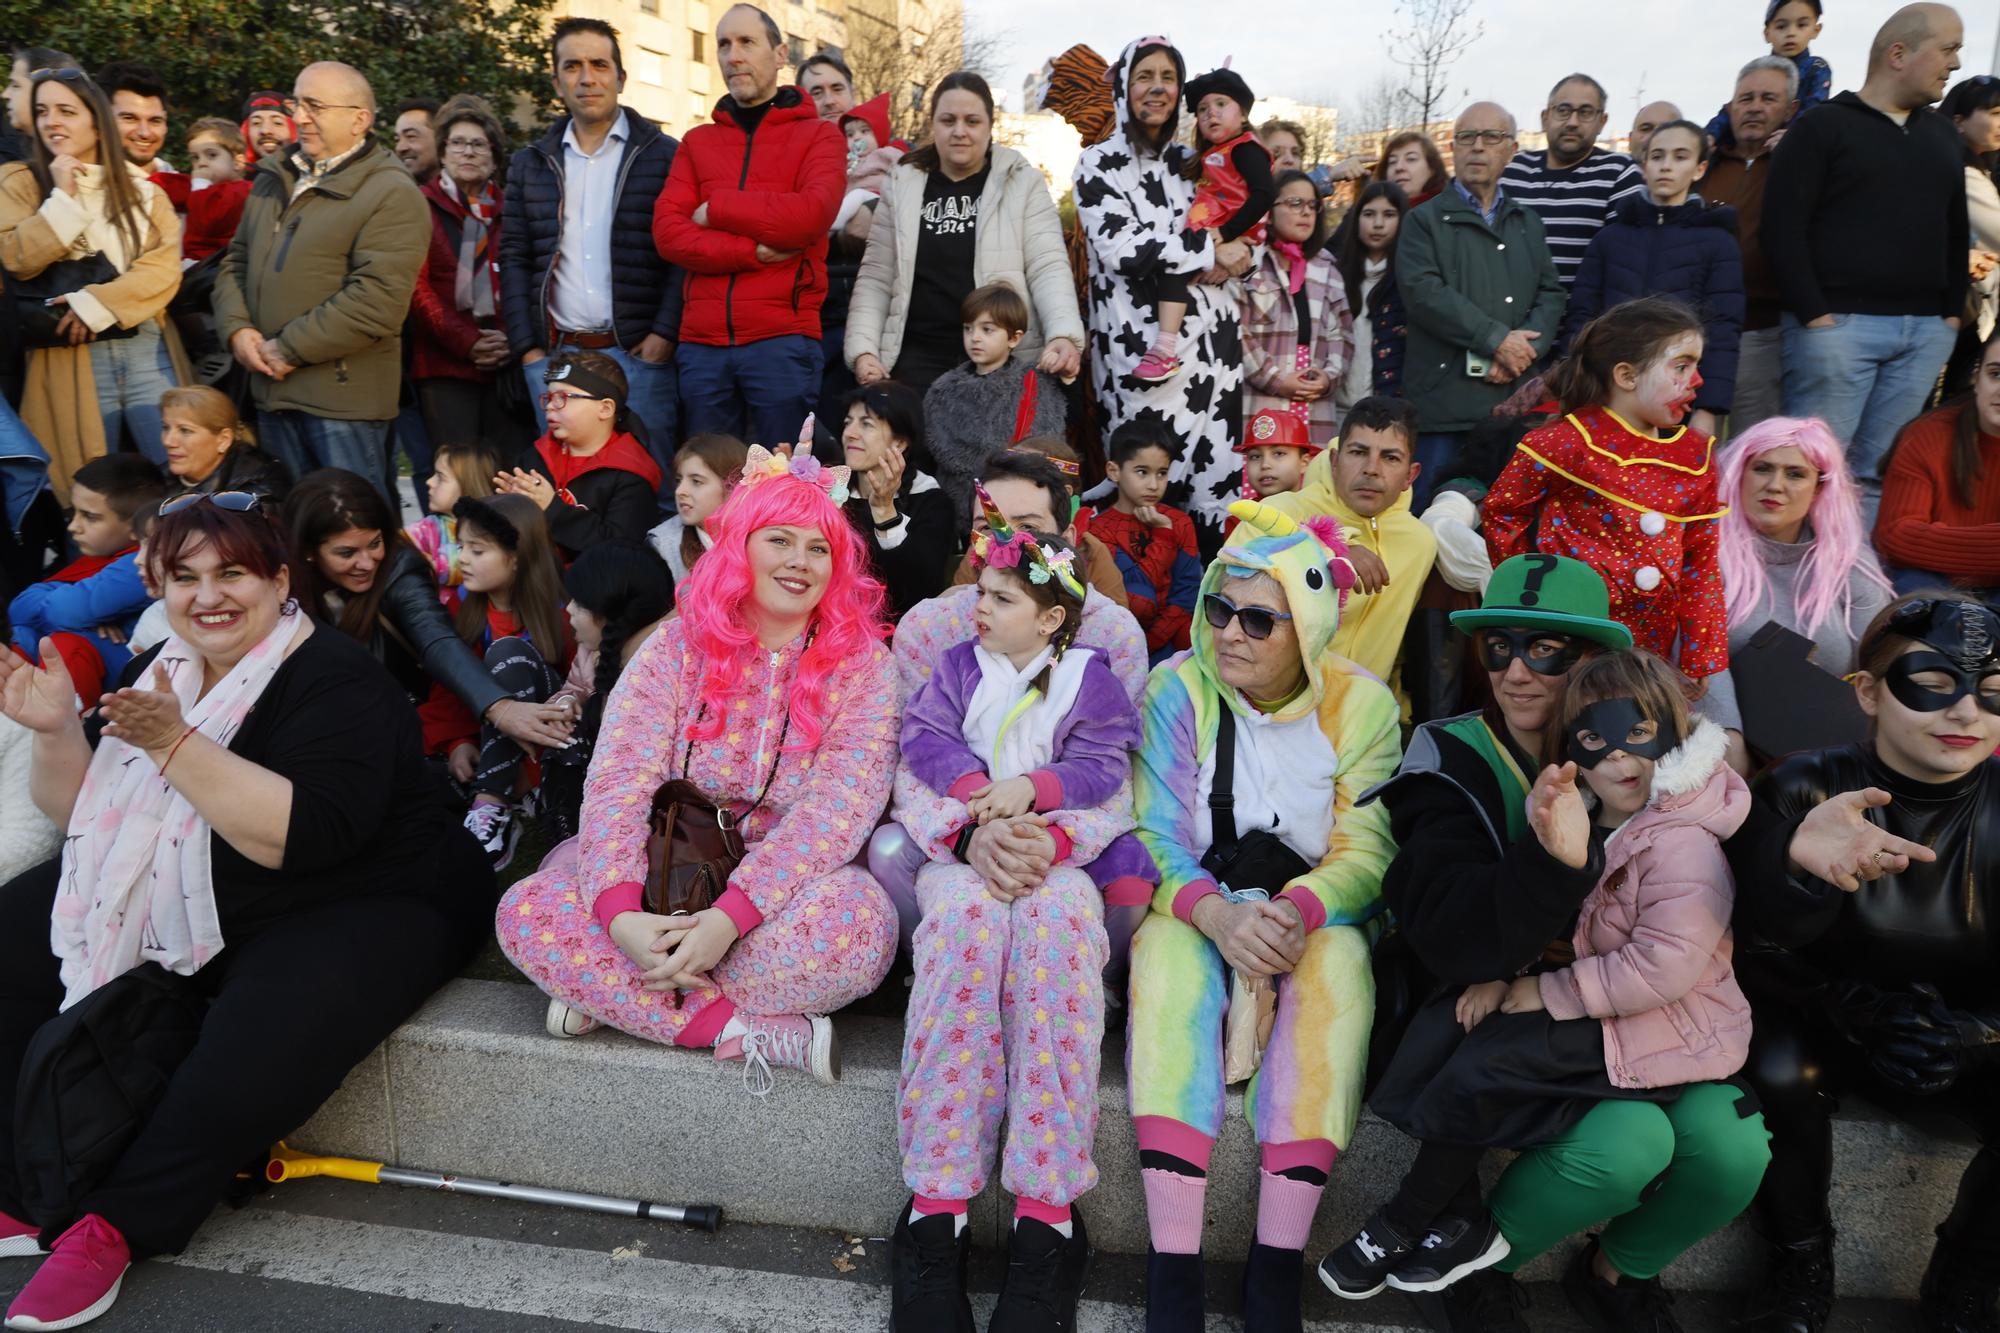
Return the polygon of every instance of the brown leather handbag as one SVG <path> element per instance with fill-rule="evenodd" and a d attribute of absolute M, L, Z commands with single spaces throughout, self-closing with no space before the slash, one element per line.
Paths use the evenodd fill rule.
<path fill-rule="evenodd" d="M 663 783 L 653 794 L 646 851 L 647 873 L 643 896 L 644 910 L 660 915 L 691 914 L 711 908 L 728 886 L 729 878 L 747 852 L 740 829 L 762 804 L 773 784 L 789 729 L 788 710 L 769 774 L 755 802 L 740 810 L 718 807 L 686 776 L 692 756 L 692 738 L 684 754 L 683 776 Z"/>

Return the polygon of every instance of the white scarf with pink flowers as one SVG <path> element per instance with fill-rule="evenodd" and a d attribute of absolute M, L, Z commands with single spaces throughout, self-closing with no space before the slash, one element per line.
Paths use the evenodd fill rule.
<path fill-rule="evenodd" d="M 224 948 L 212 879 L 210 828 L 182 794 L 167 781 L 147 753 L 117 738 L 103 737 L 88 767 L 69 822 L 52 922 L 52 948 L 59 959 L 65 1010 L 105 983 L 148 960 L 178 974 L 191 976 Z M 203 675 L 200 655 L 176 634 L 165 640 L 155 661 L 165 670 L 188 725 L 224 747 L 235 737 L 306 622 L 293 608 L 204 695 L 199 694 Z"/>

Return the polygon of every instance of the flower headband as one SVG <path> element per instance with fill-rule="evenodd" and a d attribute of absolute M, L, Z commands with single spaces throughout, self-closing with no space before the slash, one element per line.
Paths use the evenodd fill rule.
<path fill-rule="evenodd" d="M 770 450 L 761 445 L 750 445 L 739 485 L 748 487 L 775 476 L 788 475 L 818 486 L 835 505 L 844 505 L 850 497 L 851 468 L 845 465 L 826 468 L 808 452 L 791 455 Z M 812 428 L 812 418 L 808 417 L 803 433 L 809 441 Z"/>
<path fill-rule="evenodd" d="M 1046 584 L 1052 577 L 1081 602 L 1087 595 L 1075 572 L 1073 551 L 1046 552 L 1029 532 L 1012 529 L 981 482 L 975 481 L 974 485 L 988 524 L 988 531 L 974 534 L 971 549 L 973 568 L 1021 568 L 1031 583 Z"/>

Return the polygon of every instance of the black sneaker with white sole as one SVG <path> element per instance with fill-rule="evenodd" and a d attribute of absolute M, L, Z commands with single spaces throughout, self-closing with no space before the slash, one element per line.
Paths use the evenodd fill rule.
<path fill-rule="evenodd" d="M 508 805 L 482 801 L 477 801 L 472 804 L 464 818 L 464 826 L 479 842 L 483 851 L 491 858 L 496 872 L 505 869 L 511 862 L 521 831 L 514 809 Z"/>
<path fill-rule="evenodd" d="M 1385 1276 L 1387 1285 L 1406 1292 L 1440 1292 L 1469 1274 L 1494 1265 L 1509 1255 L 1510 1247 L 1490 1213 L 1483 1210 L 1475 1217 L 1439 1217 L 1408 1259 Z"/>
<path fill-rule="evenodd" d="M 1081 1212 L 1072 1205 L 1070 1236 L 1065 1236 L 1056 1227 L 1033 1218 L 1016 1217 L 1008 1240 L 1008 1266 L 988 1328 L 988 1333 L 1072 1333 L 1076 1328 L 1077 1308 L 1093 1253 Z"/>
<path fill-rule="evenodd" d="M 1317 1272 L 1323 1284 L 1337 1296 L 1351 1300 L 1367 1299 L 1381 1292 L 1387 1284 L 1391 1273 L 1397 1269 L 1415 1252 L 1417 1242 L 1398 1233 L 1381 1211 L 1377 1211 L 1355 1236 L 1334 1249 L 1321 1260 Z"/>

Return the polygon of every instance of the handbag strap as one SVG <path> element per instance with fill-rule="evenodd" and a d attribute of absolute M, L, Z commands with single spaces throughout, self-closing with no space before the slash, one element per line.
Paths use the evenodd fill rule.
<path fill-rule="evenodd" d="M 1238 842 L 1238 832 L 1234 815 L 1233 789 L 1235 734 L 1234 716 L 1226 701 L 1220 701 L 1220 713 L 1214 751 L 1215 762 L 1208 802 L 1211 815 L 1211 840 L 1213 848 L 1223 856 L 1233 855 Z"/>
<path fill-rule="evenodd" d="M 761 807 L 774 783 L 777 770 L 782 761 L 783 750 L 789 734 L 790 711 L 788 705 L 785 709 L 780 735 L 767 776 L 755 800 L 738 815 L 732 815 L 718 803 L 716 807 L 719 819 L 725 828 L 740 828 Z M 681 779 L 691 782 L 691 759 L 695 741 L 690 733 L 684 752 Z M 698 724 L 705 715 L 707 702 L 705 698 L 700 703 L 694 722 Z M 817 628 L 809 632 L 804 651 L 809 651 Z"/>
<path fill-rule="evenodd" d="M 1038 393 L 1037 372 L 1031 368 L 1024 373 L 1022 394 L 1018 404 L 1012 437 L 1010 443 L 1018 443 L 1032 432 L 1036 412 Z"/>

